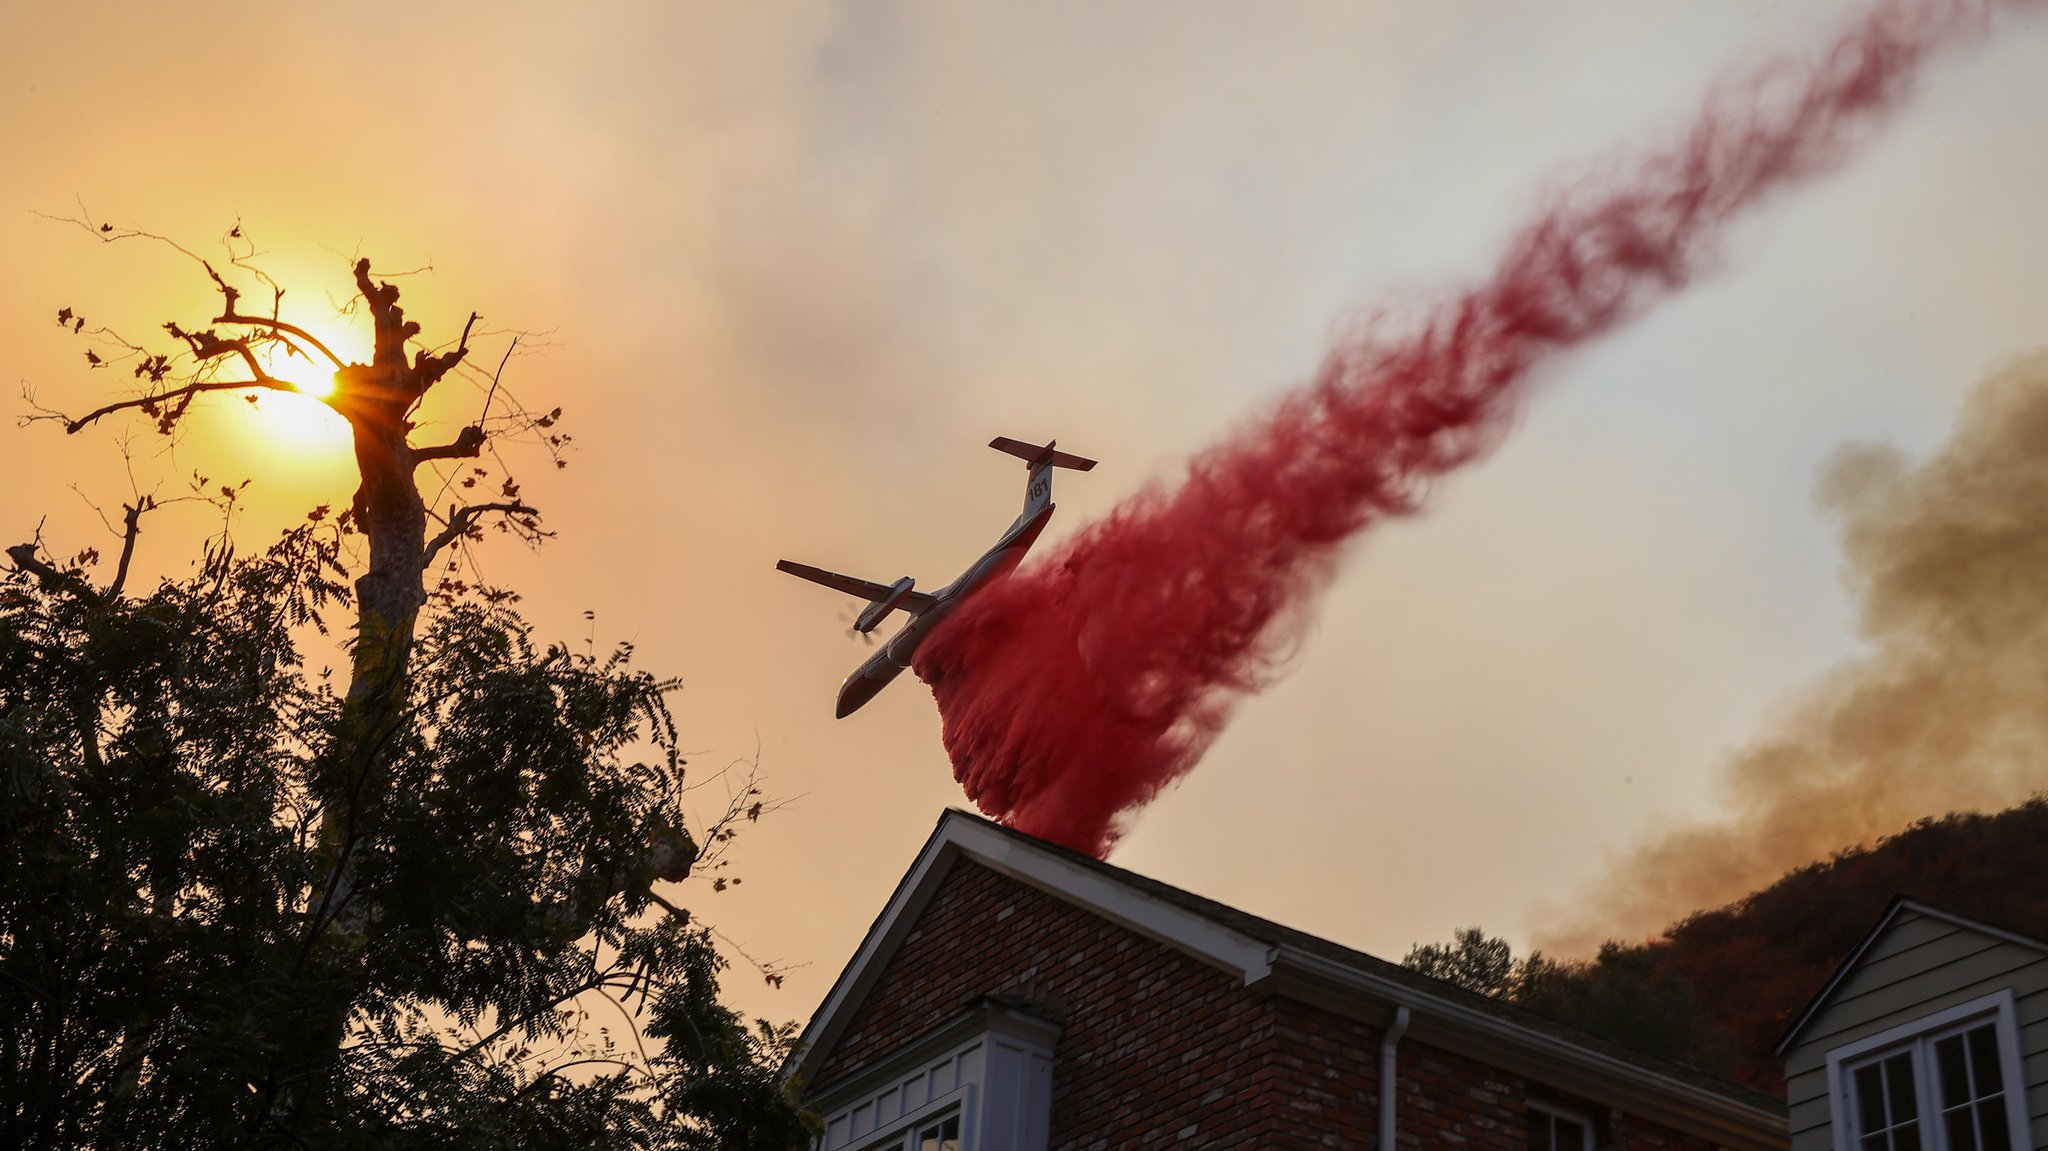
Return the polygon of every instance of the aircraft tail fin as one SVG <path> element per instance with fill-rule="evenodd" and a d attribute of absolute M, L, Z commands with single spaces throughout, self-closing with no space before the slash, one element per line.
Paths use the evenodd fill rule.
<path fill-rule="evenodd" d="M 1054 450 L 1056 441 L 1049 441 L 1041 446 L 1005 437 L 997 437 L 990 442 L 990 447 L 1024 459 L 1029 467 L 1036 471 L 1041 463 L 1048 463 L 1052 466 L 1084 471 L 1092 469 L 1098 461 Z"/>
<path fill-rule="evenodd" d="M 988 446 L 1026 460 L 1029 475 L 1022 518 L 1026 520 L 1051 505 L 1051 470 L 1057 468 L 1087 471 L 1095 467 L 1097 461 L 1055 450 L 1055 440 L 1038 445 L 998 436 Z"/>

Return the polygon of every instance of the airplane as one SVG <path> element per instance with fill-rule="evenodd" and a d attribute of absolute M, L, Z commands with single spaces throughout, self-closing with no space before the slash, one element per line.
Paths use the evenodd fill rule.
<path fill-rule="evenodd" d="M 844 681 L 838 696 L 836 717 L 843 718 L 857 710 L 910 666 L 920 643 L 953 609 L 980 588 L 1013 569 L 1042 532 L 1056 507 L 1051 501 L 1052 469 L 1092 470 L 1097 461 L 1055 450 L 1055 440 L 1041 446 L 999 436 L 988 446 L 1024 459 L 1028 473 L 1023 511 L 995 544 L 949 585 L 930 594 L 914 590 L 914 580 L 907 575 L 890 584 L 877 583 L 786 560 L 777 561 L 776 569 L 871 602 L 853 624 L 853 631 L 868 635 L 894 611 L 908 612 L 910 621 Z"/>

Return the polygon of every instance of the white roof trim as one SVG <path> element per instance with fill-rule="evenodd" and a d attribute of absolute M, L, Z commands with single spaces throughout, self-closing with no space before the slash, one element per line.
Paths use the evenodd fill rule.
<path fill-rule="evenodd" d="M 1073 862 L 998 831 L 983 822 L 948 811 L 940 830 L 958 829 L 954 840 L 967 856 L 1003 874 L 1077 904 L 1130 929 L 1235 974 L 1247 985 L 1263 978 L 1271 971 L 1271 945 L 1224 927 L 1207 918 L 1138 891 Z"/>
<path fill-rule="evenodd" d="M 1836 969 L 1826 984 L 1808 1003 L 1796 1022 L 1777 1046 L 1775 1053 L 1782 1057 L 1877 940 L 1888 931 L 1901 911 L 1910 910 L 1922 916 L 1944 921 L 1958 927 L 2039 951 L 2048 952 L 2048 942 L 2011 932 L 1899 896 L 1891 905 L 1877 923 Z"/>
<path fill-rule="evenodd" d="M 797 1053 L 784 1072 L 808 1077 L 817 1070 L 813 1056 L 830 1051 L 956 860 L 964 858 L 1062 899 L 1240 977 L 1248 985 L 1271 973 L 1271 946 L 1220 925 L 1211 920 L 1118 883 L 1068 859 L 1007 834 L 965 812 L 949 809 L 942 815 L 934 831 L 801 1036 Z"/>

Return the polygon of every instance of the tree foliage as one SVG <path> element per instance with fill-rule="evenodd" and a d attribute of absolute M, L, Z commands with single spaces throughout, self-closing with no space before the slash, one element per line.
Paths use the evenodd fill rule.
<path fill-rule="evenodd" d="M 663 857 L 648 850 L 651 828 L 678 835 L 683 765 L 664 696 L 674 685 L 635 668 L 625 648 L 603 658 L 537 642 L 508 603 L 468 603 L 437 615 L 421 635 L 392 766 L 395 797 L 361 845 L 360 894 L 378 909 L 361 948 L 337 940 L 320 890 L 319 771 L 343 710 L 338 696 L 303 667 L 291 624 L 339 596 L 336 529 L 307 523 L 252 560 L 211 552 L 198 576 L 133 600 L 96 594 L 82 571 L 40 560 L 0 586 L 0 853 L 0 1111 L 0 1142 L 8 1146 L 208 1146 L 237 1142 L 340 1146 L 798 1146 L 807 1129 L 773 1072 L 787 1034 L 748 1027 L 716 999 L 721 961 L 707 930 L 654 894 Z M 348 1031 L 334 1061 L 300 1058 L 297 1037 L 338 1009 Z M 757 801 L 741 790 L 731 818 L 743 822 Z"/>
<path fill-rule="evenodd" d="M 1402 962 L 1402 966 L 1478 993 L 1494 997 L 1507 997 L 1512 993 L 1524 967 L 1513 958 L 1511 947 L 1504 939 L 1488 936 L 1478 927 L 1457 928 L 1451 942 L 1440 944 L 1415 944 Z"/>
<path fill-rule="evenodd" d="M 129 506 L 119 573 L 105 587 L 93 582 L 90 553 L 59 561 L 37 543 L 13 546 L 0 597 L 0 1012 L 0 1138 L 5 1147 L 503 1147 L 794 1148 L 808 1145 L 812 1127 L 777 1072 L 792 1030 L 743 1020 L 718 1000 L 722 959 L 709 929 L 656 887 L 719 868 L 733 834 L 765 809 L 752 776 L 729 787 L 724 815 L 692 836 L 684 824 L 684 766 L 666 699 L 676 684 L 635 667 L 630 644 L 608 654 L 538 641 L 506 592 L 454 595 L 428 613 L 424 570 L 438 550 L 473 539 L 479 515 L 500 514 L 536 534 L 536 511 L 517 500 L 449 510 L 432 540 L 414 467 L 474 456 L 490 434 L 479 420 L 445 446 L 412 447 L 410 413 L 424 391 L 461 363 L 471 331 L 452 349 L 404 354 L 418 332 L 361 261 L 355 279 L 378 330 L 373 361 L 338 364 L 335 404 L 353 426 L 364 486 L 344 513 L 321 508 L 256 556 L 210 543 L 196 574 L 136 596 L 124 588 L 146 496 Z M 225 305 L 213 328 L 165 327 L 187 353 L 137 356 L 142 393 L 66 423 L 74 430 L 119 411 L 139 410 L 170 435 L 207 392 L 285 386 L 253 354 L 261 340 L 312 341 L 290 321 L 238 311 L 238 293 L 214 273 Z M 348 674 L 308 668 L 301 645 L 339 611 L 352 617 Z M 353 583 L 350 556 L 368 556 Z"/>
<path fill-rule="evenodd" d="M 1483 995 L 1504 1000 L 1655 1057 L 1690 1063 L 1723 1074 L 1730 1069 L 1723 1044 L 1702 1020 L 1690 986 L 1684 978 L 1659 968 L 1648 953 L 1609 942 L 1592 961 L 1558 961 L 1537 952 L 1517 958 L 1506 940 L 1488 935 L 1479 927 L 1459 928 L 1450 943 L 1414 945 L 1402 962 L 1405 967 Z"/>

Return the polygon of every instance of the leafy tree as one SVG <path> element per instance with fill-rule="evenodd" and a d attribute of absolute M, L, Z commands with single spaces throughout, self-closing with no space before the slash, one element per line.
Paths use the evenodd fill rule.
<path fill-rule="evenodd" d="M 1513 1000 L 1519 1005 L 1650 1056 L 1691 1065 L 1725 1077 L 1732 1069 L 1725 1030 L 1704 1020 L 1689 980 L 1659 964 L 1657 954 L 1651 948 L 1629 948 L 1610 941 L 1592 961 L 1558 962 L 1533 953 L 1526 961 Z"/>
<path fill-rule="evenodd" d="M 208 326 L 165 325 L 178 354 L 149 352 L 62 310 L 60 324 L 97 342 L 90 363 L 130 359 L 143 391 L 64 422 L 73 431 L 133 409 L 171 436 L 208 393 L 296 389 L 265 369 L 275 351 L 324 357 L 336 370 L 332 406 L 350 422 L 362 484 L 349 510 L 318 509 L 259 556 L 240 557 L 226 540 L 208 545 L 197 575 L 133 596 L 125 587 L 147 496 L 128 507 L 118 573 L 103 587 L 91 578 L 91 552 L 60 561 L 38 543 L 15 545 L 0 602 L 0 1018 L 0 1146 L 372 1146 L 789 1148 L 808 1145 L 811 1127 L 776 1072 L 791 1029 L 748 1024 L 717 1000 L 721 960 L 708 930 L 655 888 L 720 866 L 735 830 L 765 810 L 752 777 L 734 789 L 724 816 L 692 837 L 682 821 L 683 765 L 665 698 L 676 684 L 633 667 L 629 645 L 605 656 L 536 641 L 508 593 L 444 591 L 442 610 L 428 613 L 427 569 L 492 516 L 537 537 L 538 516 L 508 480 L 499 498 L 430 517 L 414 472 L 432 461 L 472 459 L 495 434 L 549 427 L 560 412 L 477 420 L 444 445 L 411 445 L 413 408 L 466 358 L 475 316 L 452 347 L 420 349 L 394 288 L 359 261 L 353 279 L 376 338 L 369 362 L 347 362 L 282 313 L 279 289 L 267 314 L 246 312 L 231 282 L 205 263 L 224 305 Z M 348 673 L 339 691 L 308 669 L 299 642 L 337 610 L 353 613 Z M 346 568 L 358 549 L 367 561 L 351 586 Z"/>
<path fill-rule="evenodd" d="M 1649 1055 L 1724 1073 L 1729 1069 L 1727 1046 L 1719 1030 L 1704 1023 L 1688 979 L 1659 965 L 1654 950 L 1608 943 L 1592 961 L 1556 961 L 1537 952 L 1518 959 L 1505 939 L 1489 936 L 1479 927 L 1458 928 L 1451 943 L 1414 945 L 1402 962 L 1405 967 L 1490 997 L 1501 999 Z"/>
<path fill-rule="evenodd" d="M 1521 974 L 1521 965 L 1513 957 L 1510 944 L 1504 939 L 1488 936 L 1478 927 L 1457 928 L 1450 944 L 1415 944 L 1401 962 L 1404 967 L 1490 997 L 1505 998 L 1511 995 Z"/>

